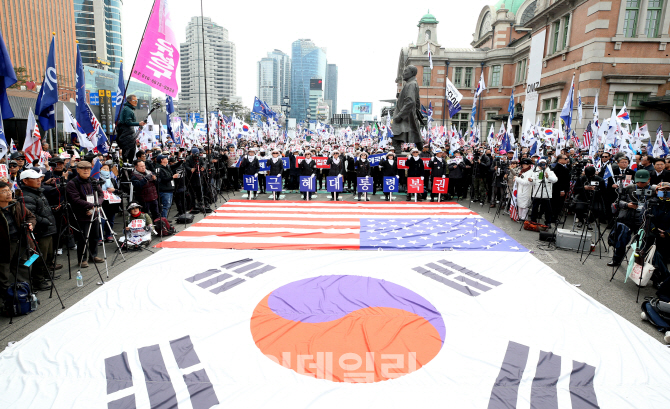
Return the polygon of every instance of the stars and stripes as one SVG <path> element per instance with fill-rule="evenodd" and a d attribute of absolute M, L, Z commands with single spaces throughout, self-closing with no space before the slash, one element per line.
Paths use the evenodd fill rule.
<path fill-rule="evenodd" d="M 233 200 L 228 202 L 206 218 L 158 245 L 165 248 L 269 249 L 300 250 L 314 249 L 339 250 L 422 250 L 426 251 L 453 250 L 480 250 L 522 252 L 527 250 L 496 227 L 465 207 L 454 203 L 434 204 L 394 203 L 373 203 L 286 202 Z"/>
<path fill-rule="evenodd" d="M 592 125 L 591 127 L 591 122 L 589 122 L 583 134 L 582 143 L 581 148 L 588 149 L 591 145 L 591 141 L 593 136 Z"/>

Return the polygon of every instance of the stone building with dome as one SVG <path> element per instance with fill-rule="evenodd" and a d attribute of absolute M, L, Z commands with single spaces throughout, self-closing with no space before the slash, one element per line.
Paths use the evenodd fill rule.
<path fill-rule="evenodd" d="M 670 130 L 670 58 L 666 46 L 670 39 L 670 16 L 668 0 L 500 0 L 494 4 L 483 7 L 478 16 L 472 16 L 474 31 L 471 45 L 460 48 L 444 48 L 438 40 L 439 20 L 429 12 L 419 20 L 416 42 L 401 48 L 396 79 L 398 91 L 402 86 L 402 71 L 406 65 L 416 65 L 422 106 L 432 103 L 435 123 L 455 126 L 464 132 L 468 129 L 475 89 L 483 71 L 487 89 L 479 96 L 476 122 L 486 134 L 492 125 L 497 132 L 503 121 L 507 122 L 509 97 L 514 90 L 515 113 L 512 122 L 516 136 L 525 120 L 549 126 L 556 123 L 574 75 L 575 81 L 575 97 L 572 127 L 580 137 L 591 118 L 596 94 L 601 118 L 609 117 L 614 104 L 619 110 L 625 102 L 633 123 L 647 124 L 652 133 L 661 123 L 666 130 Z M 445 80 L 447 76 L 463 95 L 461 112 L 449 119 L 445 96 Z M 577 120 L 577 90 L 582 96 L 584 119 L 580 125 Z M 429 68 L 428 48 L 432 52 L 433 70 Z M 529 75 L 537 76 L 529 87 Z M 531 60 L 531 42 L 536 49 Z M 526 90 L 531 89 L 527 105 Z"/>

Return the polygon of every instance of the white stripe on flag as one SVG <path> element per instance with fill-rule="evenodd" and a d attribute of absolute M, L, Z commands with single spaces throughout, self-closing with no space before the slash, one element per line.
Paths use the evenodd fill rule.
<path fill-rule="evenodd" d="M 252 232 L 267 233 L 317 233 L 340 234 L 360 234 L 360 229 L 330 229 L 326 228 L 318 229 L 283 228 L 251 227 L 253 228 L 243 227 L 225 227 L 225 231 L 223 227 L 214 227 L 195 225 L 188 229 L 189 232 L 197 231 L 198 232 L 229 233 L 237 232 L 242 233 Z"/>

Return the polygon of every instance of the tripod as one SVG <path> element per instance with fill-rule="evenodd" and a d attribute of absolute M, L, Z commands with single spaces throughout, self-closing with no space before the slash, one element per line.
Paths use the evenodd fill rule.
<path fill-rule="evenodd" d="M 584 255 L 586 248 L 586 242 L 588 227 L 593 219 L 596 229 L 597 230 L 593 232 L 599 236 L 594 244 L 599 246 L 599 258 L 602 259 L 602 247 L 605 246 L 605 251 L 608 251 L 607 247 L 603 239 L 604 231 L 601 233 L 599 219 L 594 217 L 593 212 L 594 212 L 596 195 L 600 188 L 600 186 L 591 184 L 594 189 L 591 194 L 591 198 L 588 205 L 588 212 L 586 218 L 583 222 L 582 231 L 580 236 L 580 240 L 577 251 L 581 251 L 580 262 L 583 258 L 582 264 L 584 264 L 590 255 L 590 249 L 585 259 Z M 599 244 L 602 242 L 602 246 Z M 596 181 L 595 183 L 600 183 Z"/>
<path fill-rule="evenodd" d="M 62 213 L 61 217 L 64 222 L 58 234 L 54 247 L 55 254 L 54 259 L 54 275 L 55 273 L 55 265 L 57 264 L 58 250 L 60 247 L 61 242 L 61 238 L 66 237 L 66 241 L 68 244 L 66 246 L 67 257 L 68 263 L 69 279 L 72 279 L 71 260 L 69 243 L 71 237 L 73 240 L 72 234 L 72 230 L 75 228 L 71 226 L 70 221 L 70 215 L 71 209 L 70 204 L 68 201 L 67 194 L 64 194 L 64 202 L 60 205 L 62 209 Z M 78 229 L 75 230 L 79 231 Z"/>
<path fill-rule="evenodd" d="M 94 199 L 94 206 L 92 209 L 91 218 L 88 225 L 88 230 L 84 242 L 85 244 L 82 253 L 82 258 L 79 262 L 79 268 L 78 273 L 81 274 L 81 265 L 87 256 L 89 248 L 89 240 L 94 221 L 98 220 L 99 237 L 104 237 L 103 227 L 101 222 L 104 218 L 106 224 L 113 236 L 115 244 L 119 253 L 125 262 L 126 260 L 116 238 L 116 233 L 114 233 L 110 225 L 102 207 L 99 203 L 99 198 L 96 187 L 99 182 L 95 180 L 91 182 Z M 106 274 L 106 278 L 109 279 L 109 272 L 107 262 L 107 256 L 105 246 L 102 245 Z M 93 262 L 100 278 L 98 285 L 104 284 L 104 280 L 97 265 L 97 263 Z"/>
<path fill-rule="evenodd" d="M 546 167 L 544 170 L 545 174 L 541 181 L 537 191 L 540 193 L 540 197 L 533 197 L 532 199 L 531 208 L 529 209 L 531 220 L 532 218 L 532 214 L 536 207 L 535 206 L 536 200 L 547 200 L 548 206 L 548 212 L 544 208 L 545 218 L 547 214 L 549 214 L 551 218 L 553 215 L 551 205 L 551 201 L 549 198 L 549 194 L 546 182 L 547 177 L 546 174 Z M 534 196 L 536 192 L 531 188 L 531 196 Z M 524 225 L 522 222 L 519 230 L 520 232 Z M 538 214 L 539 212 L 539 206 L 543 204 L 541 202 L 538 206 Z M 536 168 L 533 172 L 534 176 L 535 175 Z M 522 221 L 526 222 L 527 218 Z M 526 216 L 528 217 L 528 213 Z"/>
<path fill-rule="evenodd" d="M 500 215 L 503 208 L 509 208 L 509 205 L 511 201 L 511 197 L 509 197 L 508 192 L 508 186 L 506 181 L 503 185 L 503 197 L 501 197 L 501 199 L 493 219 L 492 223 L 495 223 L 496 218 Z"/>
<path fill-rule="evenodd" d="M 49 272 L 49 279 L 51 283 L 51 286 L 49 298 L 52 298 L 53 293 L 54 289 L 63 309 L 65 309 L 64 305 L 56 287 L 54 281 L 55 269 L 50 270 L 43 255 L 40 250 L 37 239 L 36 239 L 32 230 L 26 228 L 26 231 L 31 239 L 34 245 L 35 249 L 34 251 L 38 254 L 44 266 L 45 270 Z"/>

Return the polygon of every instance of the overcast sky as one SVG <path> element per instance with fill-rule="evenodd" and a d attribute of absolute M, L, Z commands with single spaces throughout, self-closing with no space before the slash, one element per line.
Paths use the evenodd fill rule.
<path fill-rule="evenodd" d="M 237 92 L 246 106 L 250 107 L 256 94 L 256 63 L 270 51 L 278 49 L 290 55 L 292 42 L 301 38 L 310 38 L 317 46 L 326 48 L 328 63 L 337 64 L 339 69 L 338 110 L 351 109 L 351 102 L 373 102 L 373 113 L 378 116 L 382 103 L 378 100 L 395 98 L 395 78 L 401 47 L 417 40 L 418 22 L 428 9 L 438 19 L 438 40 L 442 47 L 469 47 L 481 7 L 496 0 L 441 1 L 411 2 L 400 8 L 392 8 L 405 2 L 355 1 L 314 1 L 292 0 L 283 2 L 262 0 L 244 1 L 203 0 L 204 15 L 229 30 L 229 39 L 236 44 Z M 131 64 L 137 51 L 153 0 L 125 0 L 123 12 L 124 62 Z M 174 27 L 179 42 L 185 41 L 185 29 L 190 18 L 200 14 L 200 0 L 169 0 Z"/>

